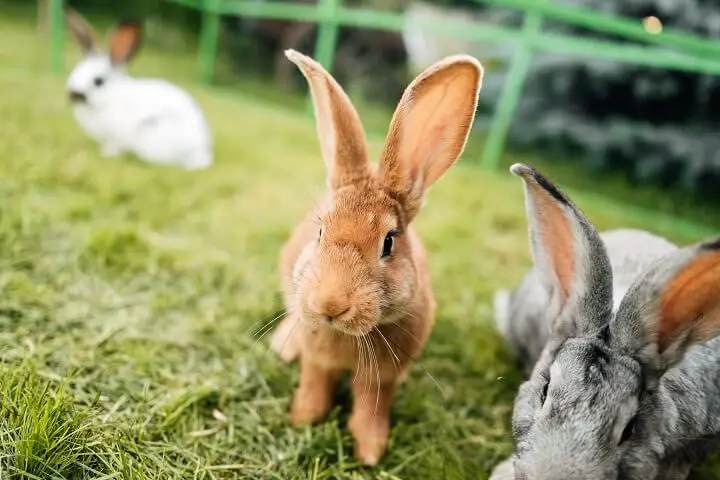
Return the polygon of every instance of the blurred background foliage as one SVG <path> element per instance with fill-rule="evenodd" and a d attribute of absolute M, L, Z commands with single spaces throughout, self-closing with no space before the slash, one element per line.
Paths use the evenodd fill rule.
<path fill-rule="evenodd" d="M 510 133 L 509 146 L 517 150 L 538 153 L 558 164 L 567 159 L 576 162 L 595 179 L 607 174 L 620 175 L 625 183 L 675 191 L 704 205 L 713 205 L 720 201 L 720 137 L 716 133 L 720 118 L 720 77 L 545 53 L 537 53 Z M 472 0 L 434 0 L 428 3 L 409 0 L 346 0 L 345 5 L 405 12 L 408 28 L 402 33 L 342 28 L 333 70 L 341 83 L 356 97 L 392 108 L 406 85 L 418 71 L 439 56 L 463 50 L 476 55 L 488 65 L 476 128 L 486 128 L 504 83 L 513 49 L 499 45 L 472 45 L 457 40 L 432 37 L 412 27 L 412 18 L 442 16 L 516 27 L 523 20 L 519 12 L 479 4 Z M 271 76 L 281 88 L 300 91 L 304 87 L 300 75 L 281 54 L 288 47 L 313 52 L 316 27 L 307 23 L 230 17 L 224 17 L 221 51 L 235 73 Z M 200 13 L 162 0 L 69 0 L 69 4 L 91 15 L 95 11 L 105 16 L 146 18 L 151 38 L 175 47 L 196 48 L 190 45 L 200 28 Z M 720 38 L 720 1 L 708 0 L 556 0 L 638 19 L 653 15 L 661 19 L 664 27 L 673 27 L 714 39 Z M 545 22 L 543 28 L 554 32 L 599 38 L 609 37 L 579 28 Z M 4 0 L 21 4 L 30 0 Z M 311 4 L 315 0 L 294 0 Z"/>

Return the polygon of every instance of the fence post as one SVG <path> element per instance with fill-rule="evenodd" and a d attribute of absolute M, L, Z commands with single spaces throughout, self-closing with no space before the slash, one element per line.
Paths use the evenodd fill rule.
<path fill-rule="evenodd" d="M 342 0 L 319 0 L 318 5 L 318 10 L 320 14 L 320 20 L 318 24 L 318 31 L 315 52 L 315 58 L 320 63 L 330 72 L 332 69 L 334 58 L 339 27 L 336 20 L 335 13 Z"/>
<path fill-rule="evenodd" d="M 201 82 L 208 84 L 212 82 L 214 74 L 215 63 L 217 52 L 220 24 L 220 18 L 219 9 L 221 0 L 205 0 L 200 3 L 202 11 L 202 21 L 198 53 L 198 62 L 199 74 Z"/>
<path fill-rule="evenodd" d="M 497 104 L 484 148 L 481 164 L 483 168 L 493 170 L 497 168 L 501 159 L 507 134 L 515 111 L 519 102 L 526 77 L 532 60 L 533 48 L 532 44 L 536 33 L 540 31 L 542 16 L 535 12 L 525 13 L 522 31 L 522 41 L 518 43 L 509 68 L 506 82 Z"/>
<path fill-rule="evenodd" d="M 61 74 L 64 67 L 65 30 L 63 0 L 50 0 L 49 9 L 49 20 L 51 32 L 50 37 L 50 65 L 52 73 L 57 74 Z"/>
<path fill-rule="evenodd" d="M 319 20 L 317 26 L 317 35 L 314 58 L 325 67 L 328 72 L 332 71 L 339 28 L 336 18 L 335 13 L 337 9 L 341 4 L 342 0 L 318 0 L 317 7 L 319 14 Z M 307 108 L 311 116 L 315 115 L 312 103 L 312 98 L 308 94 Z"/>

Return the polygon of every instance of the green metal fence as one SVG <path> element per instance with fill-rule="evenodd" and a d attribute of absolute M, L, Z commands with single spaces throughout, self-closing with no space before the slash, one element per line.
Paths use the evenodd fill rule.
<path fill-rule="evenodd" d="M 488 133 L 480 164 L 485 169 L 498 169 L 508 133 L 535 51 L 545 51 L 648 66 L 720 75 L 720 43 L 683 32 L 666 29 L 658 34 L 648 33 L 638 19 L 630 19 L 557 3 L 552 0 L 474 0 L 481 3 L 518 9 L 524 13 L 524 21 L 520 29 L 500 27 L 488 24 L 460 22 L 439 19 L 415 22 L 430 33 L 478 42 L 514 45 L 515 52 L 509 67 L 508 78 L 497 105 Z M 284 2 L 259 2 L 251 0 L 165 0 L 201 11 L 203 16 L 198 55 L 198 76 L 203 83 L 212 83 L 220 33 L 220 18 L 229 15 L 267 19 L 280 19 L 312 22 L 319 25 L 314 57 L 331 72 L 336 50 L 339 26 L 401 32 L 405 20 L 400 13 L 343 7 L 342 0 L 319 0 L 313 5 Z M 63 0 L 50 0 L 51 30 L 51 67 L 56 72 L 62 72 L 65 35 L 63 13 Z M 554 20 L 637 41 L 642 44 L 631 44 L 545 32 L 542 28 L 543 20 Z M 669 224 L 693 237 L 717 234 L 717 230 L 645 210 L 636 216 L 655 217 L 659 223 Z"/>

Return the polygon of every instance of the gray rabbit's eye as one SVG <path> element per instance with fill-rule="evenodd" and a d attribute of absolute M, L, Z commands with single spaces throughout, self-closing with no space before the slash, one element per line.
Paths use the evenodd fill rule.
<path fill-rule="evenodd" d="M 636 425 L 636 417 L 633 417 L 628 423 L 623 431 L 619 444 L 620 445 L 632 437 L 635 431 Z"/>
<path fill-rule="evenodd" d="M 544 406 L 547 396 L 549 385 L 549 379 L 544 385 L 541 394 L 541 401 Z"/>

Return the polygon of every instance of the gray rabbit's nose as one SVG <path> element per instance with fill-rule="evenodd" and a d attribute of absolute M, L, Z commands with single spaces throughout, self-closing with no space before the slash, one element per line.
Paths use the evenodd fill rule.
<path fill-rule="evenodd" d="M 71 102 L 76 103 L 85 103 L 87 100 L 86 96 L 84 93 L 71 90 L 69 92 L 69 97 Z"/>

